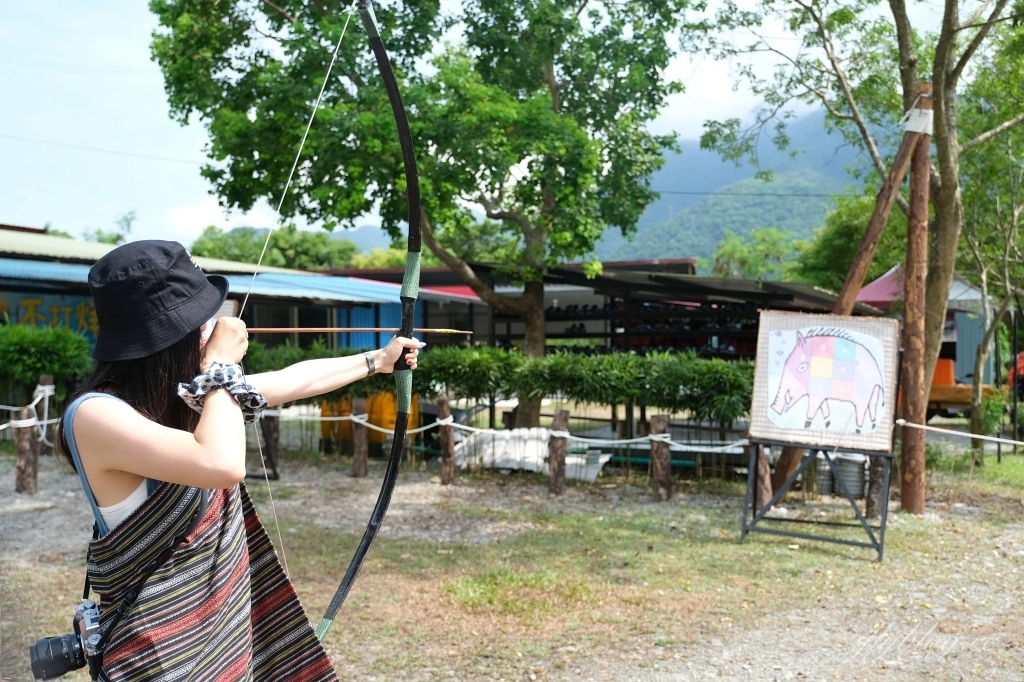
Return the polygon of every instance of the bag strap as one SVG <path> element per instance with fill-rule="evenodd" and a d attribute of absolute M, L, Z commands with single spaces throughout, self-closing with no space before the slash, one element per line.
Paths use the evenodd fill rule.
<path fill-rule="evenodd" d="M 166 562 L 177 548 L 199 524 L 209 506 L 212 496 L 212 491 L 201 488 L 200 493 L 201 497 L 200 504 L 187 527 L 174 537 L 170 545 L 161 552 L 151 563 L 140 579 L 130 588 L 101 633 L 98 649 L 102 653 L 112 634 L 135 604 L 145 584 L 158 568 Z M 88 589 L 88 571 L 85 585 Z"/>

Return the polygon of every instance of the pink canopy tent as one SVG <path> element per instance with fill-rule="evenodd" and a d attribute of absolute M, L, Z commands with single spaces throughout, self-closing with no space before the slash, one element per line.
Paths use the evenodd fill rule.
<path fill-rule="evenodd" d="M 903 270 L 900 265 L 896 265 L 880 277 L 862 287 L 857 297 L 857 302 L 864 303 L 887 311 L 892 303 L 903 298 L 904 285 Z"/>

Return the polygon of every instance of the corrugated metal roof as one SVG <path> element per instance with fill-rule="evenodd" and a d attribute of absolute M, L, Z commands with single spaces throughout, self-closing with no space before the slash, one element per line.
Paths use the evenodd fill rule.
<path fill-rule="evenodd" d="M 356 278 L 277 270 L 264 272 L 262 268 L 252 288 L 252 295 L 260 297 L 354 303 L 395 303 L 399 301 L 400 285 Z M 86 285 L 90 265 L 0 258 L 0 279 L 13 280 L 25 280 Z M 251 275 L 227 274 L 230 285 L 229 293 L 242 297 L 249 289 Z M 445 293 L 423 290 L 420 297 L 425 300 L 448 302 L 456 298 Z"/>
<path fill-rule="evenodd" d="M 291 273 L 266 273 L 260 272 L 253 285 L 252 295 L 281 298 L 366 303 L 397 303 L 401 286 L 387 283 L 378 283 L 341 277 Z M 227 275 L 231 294 L 244 295 L 249 288 L 252 277 L 241 275 Z"/>
<path fill-rule="evenodd" d="M 36 258 L 45 258 L 60 261 L 89 264 L 93 263 L 116 247 L 114 245 L 92 242 L 88 242 L 42 234 L 5 230 L 0 232 L 0 255 L 11 257 L 22 256 Z M 252 264 L 196 256 L 196 261 L 205 272 L 212 273 L 253 272 L 254 268 Z M 268 266 L 261 266 L 260 272 L 297 272 L 292 270 Z"/>

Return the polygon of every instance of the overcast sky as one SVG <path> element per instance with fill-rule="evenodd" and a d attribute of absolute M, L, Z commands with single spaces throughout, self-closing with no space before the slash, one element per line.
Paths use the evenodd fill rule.
<path fill-rule="evenodd" d="M 97 0 L 89 2 L 9 0 L 0 19 L 0 223 L 42 227 L 46 223 L 77 236 L 87 229 L 112 229 L 115 219 L 133 209 L 139 216 L 131 238 L 170 238 L 189 244 L 208 224 L 269 226 L 274 221 L 271 209 L 263 204 L 248 214 L 225 215 L 198 174 L 206 132 L 199 126 L 182 127 L 169 119 L 160 70 L 149 58 L 149 39 L 156 22 L 143 0 Z M 748 115 L 757 102 L 747 93 L 733 91 L 728 67 L 718 62 L 679 60 L 672 67 L 672 75 L 683 79 L 688 92 L 675 98 L 655 126 L 658 132 L 675 131 L 685 138 L 698 137 L 704 119 Z M 182 162 L 110 154 L 58 145 L 70 145 L 178 160 Z"/>

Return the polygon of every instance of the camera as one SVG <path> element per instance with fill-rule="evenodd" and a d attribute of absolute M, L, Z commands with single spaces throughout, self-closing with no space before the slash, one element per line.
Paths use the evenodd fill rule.
<path fill-rule="evenodd" d="M 72 623 L 72 633 L 64 635 L 40 639 L 33 645 L 29 647 L 32 671 L 35 680 L 51 680 L 88 665 L 93 679 L 97 679 L 100 669 L 102 633 L 100 626 L 100 611 L 95 601 L 85 600 L 77 608 Z"/>

